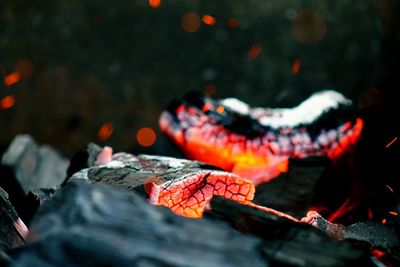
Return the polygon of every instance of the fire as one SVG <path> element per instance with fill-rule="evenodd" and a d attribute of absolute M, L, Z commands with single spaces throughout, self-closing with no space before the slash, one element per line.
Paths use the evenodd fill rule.
<path fill-rule="evenodd" d="M 156 139 L 156 135 L 155 131 L 151 128 L 147 127 L 146 127 L 139 129 L 136 136 L 137 142 L 142 146 L 147 147 L 151 146 L 155 143 Z"/>
<path fill-rule="evenodd" d="M 9 74 L 4 78 L 4 84 L 7 86 L 11 86 L 19 82 L 21 78 L 21 74 L 18 72 L 13 72 Z"/>
<path fill-rule="evenodd" d="M 110 123 L 106 122 L 101 127 L 98 132 L 98 136 L 97 134 L 99 140 L 103 141 L 111 137 L 112 134 L 114 130 L 114 126 Z"/>
<path fill-rule="evenodd" d="M 15 101 L 15 97 L 14 95 L 10 95 L 8 96 L 7 96 L 0 100 L 0 109 L 8 109 L 12 107 L 15 103 L 16 99 Z"/>
<path fill-rule="evenodd" d="M 148 2 L 150 6 L 150 7 L 154 8 L 158 8 L 160 6 L 161 2 L 161 0 L 148 0 Z"/>
<path fill-rule="evenodd" d="M 248 57 L 250 60 L 254 60 L 258 58 L 262 51 L 262 47 L 261 44 L 257 43 L 253 44 L 250 48 L 248 52 Z"/>
<path fill-rule="evenodd" d="M 214 17 L 210 15 L 204 15 L 202 18 L 203 23 L 207 25 L 211 26 L 216 24 L 216 20 L 215 17 Z"/>
<path fill-rule="evenodd" d="M 300 59 L 296 59 L 293 64 L 292 69 L 292 71 L 291 71 L 293 75 L 299 74 L 298 73 L 299 71 L 301 66 L 301 62 Z"/>

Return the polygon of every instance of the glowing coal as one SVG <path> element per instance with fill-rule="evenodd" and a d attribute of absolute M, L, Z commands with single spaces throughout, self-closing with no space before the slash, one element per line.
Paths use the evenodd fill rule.
<path fill-rule="evenodd" d="M 161 130 L 190 158 L 212 164 L 251 180 L 255 184 L 268 181 L 287 170 L 287 163 L 289 158 L 302 158 L 312 156 L 327 156 L 335 160 L 355 145 L 361 134 L 364 122 L 356 116 L 352 108 L 352 102 L 336 91 L 323 91 L 313 95 L 298 106 L 291 109 L 252 108 L 239 100 L 235 99 L 215 100 L 199 93 L 189 93 L 183 98 L 171 104 L 169 108 L 161 114 L 160 121 Z"/>

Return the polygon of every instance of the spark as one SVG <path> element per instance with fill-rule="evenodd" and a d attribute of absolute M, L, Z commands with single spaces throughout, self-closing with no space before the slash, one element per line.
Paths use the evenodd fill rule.
<path fill-rule="evenodd" d="M 397 141 L 398 137 L 399 136 L 396 137 L 390 142 L 386 145 L 386 148 L 390 147 L 393 143 Z"/>
<path fill-rule="evenodd" d="M 301 61 L 300 59 L 296 59 L 293 64 L 292 69 L 292 71 L 291 71 L 293 75 L 299 74 L 297 73 L 299 72 L 301 65 Z"/>
<path fill-rule="evenodd" d="M 19 82 L 21 78 L 21 74 L 18 72 L 13 72 L 11 73 L 6 76 L 5 76 L 4 80 L 4 84 L 7 86 L 11 86 Z"/>
<path fill-rule="evenodd" d="M 98 132 L 98 139 L 103 141 L 109 138 L 112 134 L 114 130 L 113 124 L 106 122 L 101 127 Z"/>
<path fill-rule="evenodd" d="M 230 18 L 227 21 L 227 25 L 229 28 L 234 29 L 238 27 L 240 23 L 238 19 L 236 18 L 232 18 L 234 17 Z"/>
<path fill-rule="evenodd" d="M 8 96 L 7 96 L 0 100 L 0 109 L 7 109 L 12 107 L 15 103 L 15 97 L 14 95 L 10 95 Z"/>
<path fill-rule="evenodd" d="M 155 143 L 156 139 L 156 135 L 155 131 L 151 128 L 147 127 L 144 127 L 138 130 L 136 137 L 137 141 L 141 146 L 146 147 L 152 146 Z"/>
<path fill-rule="evenodd" d="M 216 109 L 217 112 L 219 113 L 223 113 L 224 111 L 224 106 L 218 106 Z"/>
<path fill-rule="evenodd" d="M 257 43 L 253 44 L 250 48 L 248 52 L 248 57 L 250 60 L 254 60 L 258 58 L 262 51 L 262 47 L 261 44 Z"/>
<path fill-rule="evenodd" d="M 154 8 L 158 8 L 160 6 L 161 2 L 161 0 L 148 0 L 148 2 L 150 6 L 150 7 Z"/>
<path fill-rule="evenodd" d="M 215 17 L 214 17 L 210 15 L 204 15 L 202 18 L 203 23 L 207 25 L 211 26 L 216 24 L 216 20 Z"/>
<path fill-rule="evenodd" d="M 389 185 L 385 185 L 390 192 L 393 193 L 394 191 Z"/>
<path fill-rule="evenodd" d="M 387 219 L 385 217 L 382 221 L 382 224 L 386 224 L 387 223 Z"/>
<path fill-rule="evenodd" d="M 396 216 L 398 216 L 398 212 L 392 211 L 390 211 L 389 214 Z"/>

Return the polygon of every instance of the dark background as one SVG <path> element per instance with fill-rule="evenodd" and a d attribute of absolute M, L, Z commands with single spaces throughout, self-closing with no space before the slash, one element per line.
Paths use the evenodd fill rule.
<path fill-rule="evenodd" d="M 135 153 L 145 152 L 174 155 L 175 151 L 158 130 L 158 118 L 161 111 L 172 99 L 180 97 L 189 90 L 200 90 L 215 97 L 236 97 L 254 106 L 287 107 L 294 106 L 314 92 L 326 88 L 336 89 L 354 100 L 360 112 L 373 121 L 377 147 L 382 149 L 400 133 L 396 92 L 399 88 L 399 3 L 393 0 L 364 0 L 344 1 L 252 0 L 187 1 L 161 0 L 161 5 L 153 9 L 147 0 L 86 1 L 76 0 L 15 0 L 0 2 L 0 96 L 3 106 L 0 110 L 0 144 L 5 145 L 18 133 L 31 133 L 39 143 L 49 143 L 68 157 L 89 141 Z M 137 143 L 136 134 L 141 127 L 151 127 L 157 132 L 157 142 L 146 149 Z M 104 123 L 111 123 L 113 131 L 109 138 L 99 138 L 98 133 Z M 203 15 L 212 15 L 216 21 L 212 26 L 202 22 Z M 15 97 L 15 103 L 7 106 L 2 99 L 10 95 Z M 18 73 L 15 83 L 6 82 L 11 73 Z M 398 149 L 398 143 L 394 143 L 389 149 Z M 182 18 L 189 12 L 193 12 L 190 17 Z"/>

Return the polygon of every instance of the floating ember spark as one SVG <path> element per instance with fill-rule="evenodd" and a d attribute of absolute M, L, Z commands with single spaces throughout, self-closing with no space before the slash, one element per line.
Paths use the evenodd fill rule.
<path fill-rule="evenodd" d="M 386 145 L 386 148 L 390 147 L 393 143 L 397 141 L 398 137 L 399 136 L 396 137 L 390 142 Z"/>
<path fill-rule="evenodd" d="M 142 128 L 137 132 L 136 138 L 138 143 L 142 146 L 147 147 L 151 146 L 155 143 L 156 139 L 156 135 L 155 131 L 152 128 L 146 127 Z"/>
<path fill-rule="evenodd" d="M 103 141 L 111 137 L 112 134 L 114 130 L 114 128 L 112 124 L 107 122 L 102 125 L 98 132 L 98 139 Z"/>
<path fill-rule="evenodd" d="M 382 224 L 386 224 L 387 223 L 387 219 L 385 218 L 383 219 L 382 220 Z"/>
<path fill-rule="evenodd" d="M 250 60 L 254 60 L 258 58 L 262 51 L 262 47 L 261 44 L 257 43 L 253 44 L 250 48 L 248 52 L 248 57 Z"/>
<path fill-rule="evenodd" d="M 148 0 L 148 2 L 150 6 L 150 7 L 154 8 L 158 8 L 160 6 L 161 2 L 161 0 Z"/>
<path fill-rule="evenodd" d="M 388 213 L 394 216 L 398 216 L 398 212 L 392 211 L 391 211 Z"/>
<path fill-rule="evenodd" d="M 227 26 L 232 29 L 236 29 L 235 28 L 239 27 L 240 22 L 239 21 L 237 18 L 229 18 L 227 21 Z"/>
<path fill-rule="evenodd" d="M 395 191 L 388 185 L 385 185 L 388 190 L 392 193 Z"/>
<path fill-rule="evenodd" d="M 291 71 L 293 75 L 299 74 L 298 73 L 300 69 L 301 63 L 302 62 L 298 59 L 296 59 L 293 64 L 292 69 L 292 71 Z"/>
<path fill-rule="evenodd" d="M 177 144 L 189 158 L 207 162 L 251 180 L 256 184 L 263 181 L 267 182 L 287 169 L 287 162 L 290 157 L 298 158 L 323 155 L 335 159 L 354 146 L 362 132 L 363 122 L 352 110 L 351 101 L 335 91 L 324 91 L 315 94 L 297 107 L 290 109 L 251 108 L 246 104 L 236 99 L 215 100 L 197 93 L 189 94 L 169 107 L 160 117 L 160 129 Z"/>
<path fill-rule="evenodd" d="M 216 21 L 215 17 L 214 17 L 210 15 L 204 15 L 202 18 L 203 23 L 207 25 L 212 26 L 216 24 Z"/>
<path fill-rule="evenodd" d="M 12 107 L 15 103 L 15 97 L 14 95 L 10 95 L 8 96 L 7 96 L 0 100 L 0 109 L 8 109 Z"/>
<path fill-rule="evenodd" d="M 181 20 L 181 25 L 184 30 L 189 33 L 193 33 L 199 30 L 200 26 L 200 18 L 196 13 L 192 12 L 187 12 L 189 13 L 184 14 Z"/>
<path fill-rule="evenodd" d="M 7 86 L 11 86 L 15 84 L 20 81 L 21 77 L 21 74 L 18 72 L 13 72 L 9 74 L 4 78 L 4 84 Z"/>

